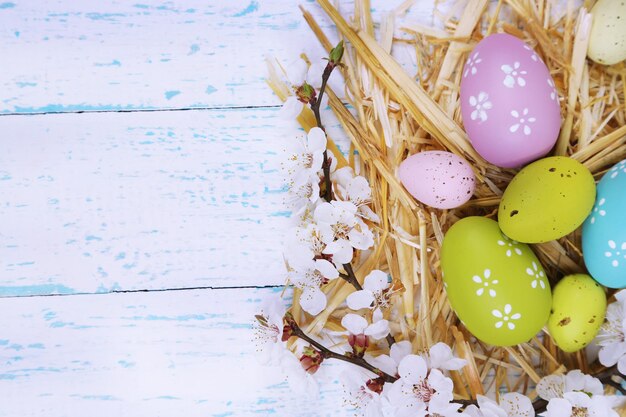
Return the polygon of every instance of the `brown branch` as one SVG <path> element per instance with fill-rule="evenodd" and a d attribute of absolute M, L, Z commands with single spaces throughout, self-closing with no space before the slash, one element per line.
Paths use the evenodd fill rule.
<path fill-rule="evenodd" d="M 353 355 L 341 354 L 332 351 L 310 337 L 302 330 L 290 315 L 286 315 L 285 319 L 290 328 L 291 332 L 290 335 L 297 337 L 309 343 L 319 351 L 325 359 L 335 359 L 350 363 L 370 371 L 375 374 L 386 382 L 392 383 L 399 379 L 390 375 L 368 363 L 365 359 Z"/>

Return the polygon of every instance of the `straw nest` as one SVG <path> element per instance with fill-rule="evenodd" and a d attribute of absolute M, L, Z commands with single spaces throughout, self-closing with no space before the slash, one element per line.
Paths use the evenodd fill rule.
<path fill-rule="evenodd" d="M 395 17 L 404 13 L 413 1 L 406 1 L 376 25 L 377 37 L 368 0 L 356 1 L 353 18 L 347 19 L 327 0 L 317 0 L 347 44 L 342 71 L 346 82 L 346 92 L 328 91 L 330 105 L 351 141 L 350 157 L 346 161 L 331 140 L 329 146 L 339 160 L 339 166 L 357 164 L 361 174 L 367 177 L 373 190 L 372 207 L 381 218 L 380 224 L 372 225 L 378 236 L 374 250 L 356 255 L 355 272 L 359 281 L 374 268 L 390 272 L 394 285 L 393 307 L 387 313 L 397 340 L 410 340 L 417 351 L 440 341 L 453 345 L 457 355 L 467 360 L 468 365 L 460 372 L 452 372 L 457 399 L 471 399 L 497 387 L 525 393 L 535 400 L 533 387 L 542 376 L 577 368 L 589 373 L 601 372 L 601 365 L 588 362 L 584 351 L 569 354 L 559 350 L 548 335 L 514 347 L 493 347 L 476 340 L 463 326 L 451 309 L 444 290 L 440 266 L 440 250 L 444 234 L 450 226 L 463 217 L 479 215 L 494 218 L 503 191 L 516 171 L 490 165 L 472 148 L 462 126 L 459 99 L 459 87 L 463 64 L 474 45 L 490 33 L 505 32 L 517 36 L 533 47 L 549 68 L 559 93 L 563 122 L 554 155 L 567 155 L 581 162 L 599 179 L 610 166 L 626 156 L 626 68 L 623 63 L 612 66 L 602 66 L 585 59 L 592 17 L 587 12 L 595 2 L 587 0 L 581 8 L 569 0 L 559 12 L 549 0 L 502 0 L 490 5 L 488 0 L 458 0 L 448 14 L 434 14 L 444 29 L 418 26 L 395 28 Z M 478 180 L 474 198 L 456 210 L 438 210 L 422 205 L 411 197 L 398 181 L 396 171 L 400 163 L 409 155 L 425 150 L 448 150 L 466 159 L 474 168 Z M 560 240 L 531 246 L 544 265 L 553 287 L 563 275 L 584 271 L 580 234 L 578 230 Z M 318 334 L 324 330 L 342 330 L 338 322 L 346 310 L 342 304 L 353 289 L 346 281 L 335 280 L 324 288 L 329 300 L 327 309 L 315 318 L 304 314 L 295 299 L 292 311 L 304 330 Z M 417 74 L 408 74 L 390 54 L 392 47 L 400 43 L 414 47 L 418 70 Z M 282 100 L 292 93 L 271 63 L 268 83 Z M 327 52 L 333 47 L 310 13 L 303 9 L 303 17 Z M 307 109 L 297 118 L 306 131 L 315 125 L 313 114 Z M 347 109 L 338 95 L 345 96 L 357 117 Z M 401 29 L 406 36 L 394 38 L 394 30 Z"/>

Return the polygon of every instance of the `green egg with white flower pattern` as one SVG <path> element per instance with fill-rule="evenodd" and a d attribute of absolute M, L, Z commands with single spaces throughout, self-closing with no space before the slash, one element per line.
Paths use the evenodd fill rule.
<path fill-rule="evenodd" d="M 553 293 L 553 302 L 552 311 L 548 321 L 548 330 L 554 341 L 563 351 L 574 352 L 583 348 L 595 338 L 604 320 L 607 304 L 604 289 L 588 275 L 582 274 L 575 274 L 563 278 L 555 287 Z"/>
<path fill-rule="evenodd" d="M 451 305 L 456 314 L 471 333 L 485 343 L 498 346 L 511 346 L 528 341 L 539 332 L 548 320 L 552 300 L 549 282 L 541 265 L 534 253 L 527 245 L 507 238 L 500 229 L 496 221 L 483 217 L 466 217 L 453 225 L 446 234 L 441 248 L 441 263 L 446 290 Z"/>

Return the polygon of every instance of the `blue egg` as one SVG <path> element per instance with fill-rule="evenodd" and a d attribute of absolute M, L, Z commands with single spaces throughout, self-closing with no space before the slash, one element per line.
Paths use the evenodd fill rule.
<path fill-rule="evenodd" d="M 584 261 L 591 276 L 602 285 L 612 288 L 621 288 L 626 287 L 626 159 L 611 168 L 602 178 L 598 184 L 595 204 L 591 213 L 584 223 L 582 233 L 582 242 Z"/>

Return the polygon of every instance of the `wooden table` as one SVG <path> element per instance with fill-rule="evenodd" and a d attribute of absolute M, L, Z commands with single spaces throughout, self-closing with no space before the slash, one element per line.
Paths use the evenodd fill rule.
<path fill-rule="evenodd" d="M 294 1 L 258 0 L 152 2 L 41 0 L 0 2 L 0 394 L 0 416 L 237 416 L 260 415 L 295 416 L 353 416 L 344 407 L 335 364 L 321 370 L 322 397 L 314 402 L 294 396 L 278 370 L 259 366 L 251 333 L 252 318 L 266 298 L 279 296 L 285 280 L 280 244 L 289 225 L 285 188 L 279 168 L 285 142 L 302 133 L 296 123 L 277 118 L 278 100 L 265 84 L 265 58 L 272 55 L 287 65 L 305 50 L 314 59 L 323 55 Z M 305 2 L 325 29 L 332 27 L 315 4 Z M 427 16 L 431 1 L 419 0 L 415 16 Z M 377 14 L 397 6 L 381 0 L 372 3 Z M 333 136 L 340 137 L 336 123 L 328 121 Z"/>

